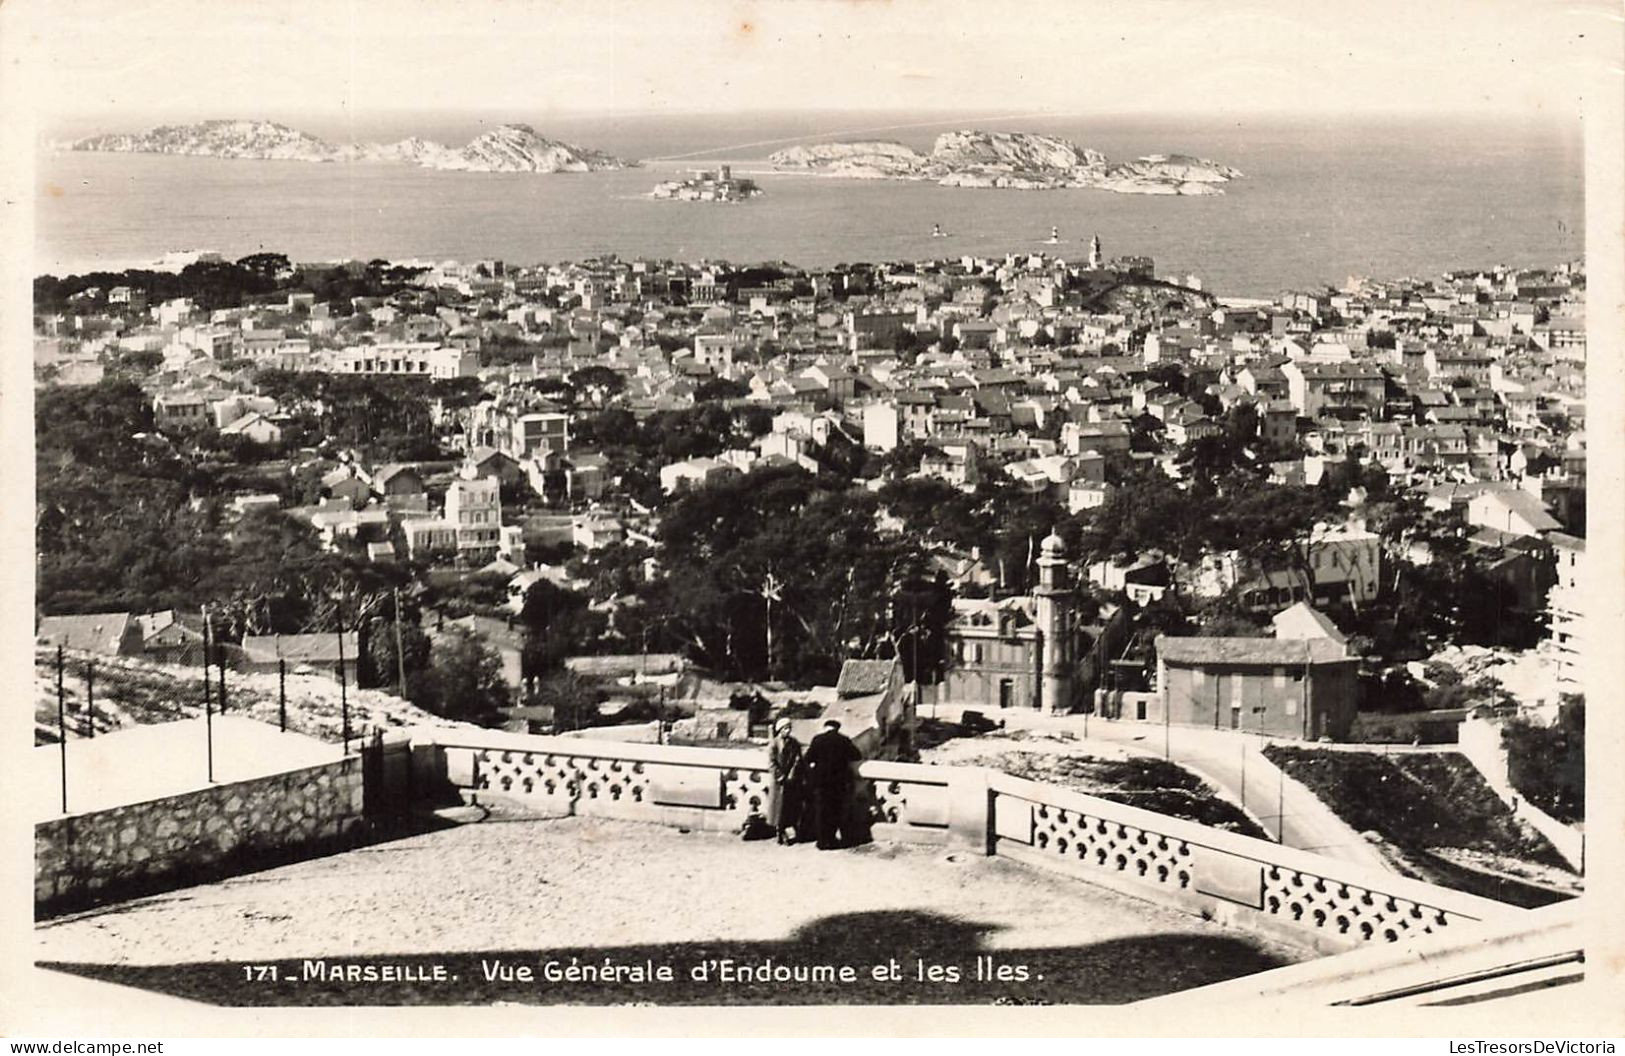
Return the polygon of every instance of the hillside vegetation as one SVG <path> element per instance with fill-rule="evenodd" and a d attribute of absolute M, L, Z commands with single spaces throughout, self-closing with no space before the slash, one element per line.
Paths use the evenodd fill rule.
<path fill-rule="evenodd" d="M 96 734 L 104 734 L 127 726 L 166 722 L 204 714 L 203 669 L 67 650 L 63 691 L 69 738 L 84 736 L 90 731 L 86 707 L 86 669 L 94 659 L 93 690 Z M 337 681 L 324 676 L 289 674 L 286 680 L 287 728 L 336 744 L 342 739 L 344 706 Z M 369 730 L 416 725 L 461 728 L 465 725 L 439 718 L 391 694 L 347 686 L 346 693 L 352 737 Z M 279 722 L 279 686 L 277 674 L 248 673 L 227 669 L 226 702 L 228 713 L 272 724 Z M 56 743 L 58 736 L 56 650 L 41 648 L 35 654 L 35 744 Z"/>

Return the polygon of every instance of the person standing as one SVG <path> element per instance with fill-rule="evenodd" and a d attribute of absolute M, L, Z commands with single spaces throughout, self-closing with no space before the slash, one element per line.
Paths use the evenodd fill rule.
<path fill-rule="evenodd" d="M 769 751 L 770 768 L 772 781 L 769 804 L 769 821 L 774 827 L 778 844 L 788 843 L 787 831 L 794 828 L 797 840 L 802 839 L 805 830 L 800 771 L 803 755 L 802 747 L 792 734 L 790 720 L 781 718 L 775 723 Z"/>
<path fill-rule="evenodd" d="M 805 764 L 816 816 L 817 845 L 820 850 L 835 849 L 850 841 L 852 835 L 848 815 L 851 805 L 854 778 L 853 765 L 863 757 L 854 743 L 840 732 L 840 723 L 834 719 L 824 723 L 825 730 L 813 738 L 806 751 Z"/>

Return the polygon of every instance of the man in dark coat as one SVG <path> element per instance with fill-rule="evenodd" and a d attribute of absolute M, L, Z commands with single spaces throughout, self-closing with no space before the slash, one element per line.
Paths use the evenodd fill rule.
<path fill-rule="evenodd" d="M 804 761 L 810 793 L 816 814 L 817 847 L 822 850 L 834 849 L 850 841 L 852 835 L 848 818 L 852 797 L 854 776 L 853 765 L 863 757 L 853 742 L 840 732 L 840 723 L 835 720 L 826 721 L 824 731 L 813 738 L 806 751 Z"/>

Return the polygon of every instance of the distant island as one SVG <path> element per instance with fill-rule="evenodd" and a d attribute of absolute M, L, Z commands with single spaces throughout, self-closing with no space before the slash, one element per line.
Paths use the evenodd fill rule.
<path fill-rule="evenodd" d="M 809 171 L 836 177 L 933 181 L 943 186 L 1035 190 L 1070 188 L 1092 188 L 1124 193 L 1178 195 L 1222 195 L 1220 185 L 1243 175 L 1236 168 L 1183 154 L 1152 154 L 1124 163 L 1110 163 L 1104 154 L 1057 137 L 1033 133 L 963 130 L 940 134 L 928 156 L 895 141 L 832 142 L 791 147 L 771 154 L 770 161 L 780 169 Z"/>
<path fill-rule="evenodd" d="M 413 136 L 394 143 L 336 144 L 272 121 L 212 120 L 190 125 L 157 127 L 143 133 L 98 135 L 66 144 L 73 151 L 183 155 L 250 160 L 276 160 L 314 162 L 401 162 L 437 170 L 504 173 L 585 172 L 626 168 L 629 163 L 610 154 L 544 138 L 526 124 L 505 124 L 484 133 L 460 149 Z"/>
<path fill-rule="evenodd" d="M 723 165 L 717 170 L 698 170 L 690 178 L 664 181 L 656 185 L 650 196 L 657 199 L 708 202 L 740 202 L 761 196 L 762 190 L 753 180 L 733 178 L 730 165 Z"/>

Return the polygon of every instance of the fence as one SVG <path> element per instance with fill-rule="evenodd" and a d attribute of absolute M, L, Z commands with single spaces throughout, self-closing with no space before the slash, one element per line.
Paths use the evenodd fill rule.
<path fill-rule="evenodd" d="M 871 762 L 859 766 L 860 795 L 868 804 L 875 838 L 951 845 L 1061 871 L 1116 890 L 1330 951 L 1401 939 L 1524 912 L 1517 908 L 1347 862 L 1196 824 L 981 768 Z M 478 731 L 418 730 L 411 735 L 430 777 L 472 793 L 515 797 L 547 813 L 647 821 L 701 830 L 733 831 L 766 803 L 770 783 L 765 752 L 603 742 Z"/>
<path fill-rule="evenodd" d="M 199 645 L 189 653 L 157 665 L 144 659 L 49 647 L 35 649 L 35 744 L 57 744 L 61 756 L 61 811 L 73 811 L 72 765 L 73 743 L 134 726 L 202 717 L 209 732 L 202 744 L 207 772 L 213 781 L 214 719 L 224 715 L 245 715 L 290 731 L 341 741 L 347 754 L 375 731 L 373 725 L 352 721 L 351 687 L 335 672 L 339 701 L 334 723 L 313 722 L 306 709 L 295 708 L 290 716 L 289 693 L 303 679 L 323 679 L 279 661 L 274 670 L 253 677 L 244 672 L 245 660 L 241 647 L 228 643 L 211 643 L 206 651 Z M 175 664 L 186 664 L 191 657 L 190 677 L 176 678 Z"/>

